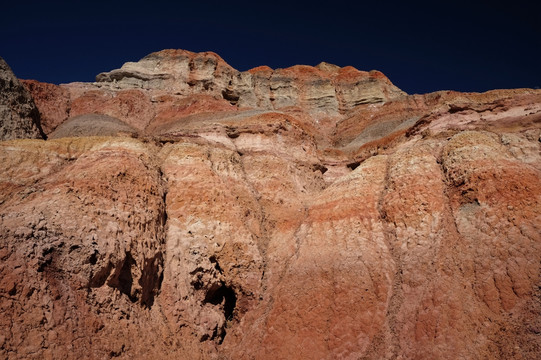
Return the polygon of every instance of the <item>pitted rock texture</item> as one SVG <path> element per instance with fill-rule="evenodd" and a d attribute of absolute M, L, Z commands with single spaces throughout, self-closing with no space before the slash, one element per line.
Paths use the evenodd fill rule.
<path fill-rule="evenodd" d="M 38 110 L 30 94 L 16 77 L 6 62 L 0 56 L 0 141 L 5 140 L 25 138 L 33 138 L 35 139 L 44 138 L 44 134 L 40 126 Z"/>
<path fill-rule="evenodd" d="M 541 91 L 529 89 L 500 90 L 479 94 L 446 91 L 423 95 L 406 95 L 375 103 L 355 104 L 343 113 L 325 119 L 313 114 L 314 104 L 298 98 L 295 109 L 259 107 L 244 109 L 210 93 L 224 79 L 213 72 L 229 68 L 215 55 L 165 51 L 188 63 L 185 81 L 200 93 L 178 95 L 164 91 L 182 71 L 166 62 L 154 71 L 156 56 L 119 70 L 100 76 L 108 85 L 70 84 L 51 88 L 51 100 L 68 91 L 69 113 L 47 140 L 16 140 L 0 142 L 0 358 L 15 359 L 42 358 L 277 359 L 538 359 L 541 355 Z M 327 63 L 313 68 L 295 67 L 282 72 L 300 72 L 306 77 L 341 70 Z M 276 72 L 264 67 L 250 71 L 254 74 Z M 162 95 L 141 85 L 163 88 Z M 330 83 L 322 82 L 322 94 Z M 49 89 L 35 84 L 28 88 Z"/>

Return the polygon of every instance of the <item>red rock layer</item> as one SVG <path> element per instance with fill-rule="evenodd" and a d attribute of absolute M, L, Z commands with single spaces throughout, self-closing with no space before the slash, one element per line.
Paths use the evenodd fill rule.
<path fill-rule="evenodd" d="M 541 92 L 528 89 L 471 94 L 448 92 L 402 97 L 379 104 L 363 104 L 321 126 L 309 110 L 241 109 L 207 93 L 189 97 L 163 94 L 153 99 L 145 89 L 87 91 L 87 85 L 67 85 L 72 109 L 81 109 L 82 119 L 94 119 L 87 113 L 101 104 L 104 114 L 146 131 L 153 136 L 88 137 L 0 142 L 0 358 L 67 358 L 306 359 L 371 359 L 394 358 L 436 359 L 533 359 L 541 357 L 541 305 L 539 289 L 541 250 Z M 203 79 L 205 66 L 225 67 L 215 55 L 205 54 L 193 68 L 190 79 Z M 321 63 L 317 68 L 301 67 L 286 70 L 306 79 L 325 71 L 349 71 Z M 166 81 L 165 74 L 143 81 Z M 118 83 L 128 75 L 112 72 Z M 132 118 L 129 103 L 141 117 Z M 272 72 L 262 67 L 251 74 Z"/>
<path fill-rule="evenodd" d="M 61 124 L 67 120 L 69 116 L 71 105 L 69 94 L 67 90 L 59 86 L 53 84 L 43 83 L 33 80 L 21 80 L 22 85 L 31 93 L 33 98 L 40 113 L 40 122 L 45 134 L 49 134 L 57 128 Z"/>

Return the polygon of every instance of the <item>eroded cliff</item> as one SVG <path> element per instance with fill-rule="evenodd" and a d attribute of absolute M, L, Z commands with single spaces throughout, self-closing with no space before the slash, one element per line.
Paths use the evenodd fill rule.
<path fill-rule="evenodd" d="M 367 73 L 325 64 L 278 70 L 258 68 L 241 74 L 214 54 L 170 50 L 149 55 L 140 61 L 98 76 L 98 83 L 55 85 L 24 81 L 34 97 L 51 140 L 0 141 L 0 354 L 7 358 L 80 358 L 301 359 L 464 358 L 535 359 L 541 355 L 540 257 L 541 253 L 541 90 L 501 90 L 480 94 L 445 92 L 406 96 L 378 72 Z"/>

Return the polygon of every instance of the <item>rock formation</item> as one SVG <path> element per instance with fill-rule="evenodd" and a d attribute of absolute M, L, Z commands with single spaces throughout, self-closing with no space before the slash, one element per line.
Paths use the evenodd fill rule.
<path fill-rule="evenodd" d="M 9 359 L 52 358 L 321 359 L 489 359 L 535 359 L 541 357 L 541 91 L 532 89 L 496 90 L 481 94 L 444 91 L 421 95 L 405 95 L 379 72 L 363 72 L 327 64 L 274 70 L 264 67 L 238 73 L 214 53 L 196 54 L 180 50 L 165 50 L 96 77 L 98 82 L 55 85 L 23 80 L 35 99 L 48 140 L 13 140 L 0 143 L 0 357 Z"/>
<path fill-rule="evenodd" d="M 15 76 L 6 62 L 0 56 L 0 141 L 5 140 L 24 138 L 31 138 L 38 139 L 44 137 L 39 121 L 39 114 L 32 97 Z"/>

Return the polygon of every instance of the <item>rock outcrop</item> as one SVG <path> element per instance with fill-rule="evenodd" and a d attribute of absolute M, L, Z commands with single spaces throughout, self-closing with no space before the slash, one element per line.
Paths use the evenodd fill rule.
<path fill-rule="evenodd" d="M 44 134 L 41 129 L 39 119 L 39 114 L 32 97 L 15 76 L 6 62 L 0 56 L 0 140 L 5 140 L 25 138 L 44 138 Z"/>
<path fill-rule="evenodd" d="M 0 357 L 11 359 L 44 358 L 327 359 L 485 359 L 533 359 L 541 357 L 541 91 L 529 89 L 499 90 L 481 94 L 444 91 L 425 95 L 403 95 L 376 72 L 361 75 L 377 79 L 361 86 L 359 72 L 324 64 L 280 70 L 258 68 L 245 73 L 236 72 L 215 54 L 166 50 L 98 77 L 99 84 L 26 85 L 41 94 L 38 104 L 43 119 L 65 119 L 49 127 L 51 140 L 16 140 L 0 142 Z M 272 85 L 254 85 L 258 76 L 267 80 L 278 74 L 299 93 L 277 86 L 273 102 L 267 97 Z M 68 113 L 51 111 L 60 98 Z M 317 101 L 309 101 L 310 85 L 318 94 Z M 353 71 L 351 82 L 341 75 Z"/>
<path fill-rule="evenodd" d="M 150 133 L 160 124 L 180 120 L 193 114 L 215 114 L 219 112 L 242 112 L 252 110 L 278 111 L 288 113 L 307 113 L 310 117 L 310 122 L 332 123 L 359 104 L 379 103 L 404 96 L 403 92 L 391 83 L 380 71 L 367 72 L 348 67 L 343 68 L 325 63 L 315 66 L 294 66 L 290 68 L 273 70 L 263 66 L 243 72 L 236 71 L 215 53 L 194 53 L 183 50 L 164 50 L 146 56 L 138 62 L 124 64 L 122 68 L 98 75 L 95 83 L 76 83 L 60 85 L 44 84 L 33 81 L 23 81 L 35 97 L 40 110 L 44 129 L 48 134 L 68 118 L 91 113 L 106 115 L 118 118 L 144 133 Z"/>
<path fill-rule="evenodd" d="M 99 84 L 110 88 L 125 89 L 160 89 L 172 94 L 184 95 L 207 94 L 220 97 L 240 107 L 276 109 L 298 106 L 304 110 L 313 113 L 323 112 L 333 114 L 341 113 L 363 103 L 373 103 L 391 99 L 405 94 L 389 81 L 382 73 L 377 71 L 367 72 L 357 70 L 351 67 L 342 68 L 326 63 L 322 63 L 315 67 L 307 66 L 294 66 L 290 68 L 274 70 L 265 66 L 242 72 L 235 70 L 216 54 L 211 52 L 195 53 L 183 50 L 165 50 L 148 55 L 136 63 L 126 63 L 119 69 L 100 74 L 95 78 Z"/>

